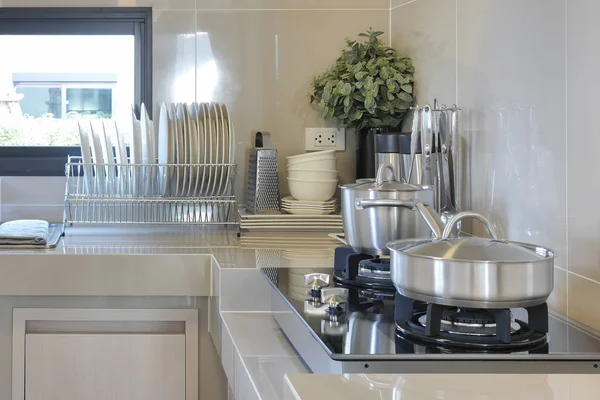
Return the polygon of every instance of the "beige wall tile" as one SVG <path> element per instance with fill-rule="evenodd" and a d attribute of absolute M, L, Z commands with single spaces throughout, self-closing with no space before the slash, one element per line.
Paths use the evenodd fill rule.
<path fill-rule="evenodd" d="M 578 276 L 573 274 L 569 274 L 568 279 L 568 291 L 569 295 L 568 312 L 569 318 L 579 322 L 600 332 L 600 308 L 596 305 L 600 304 L 600 283 L 595 282 Z"/>
<path fill-rule="evenodd" d="M 566 316 L 568 311 L 567 307 L 568 305 L 567 277 L 567 271 L 558 268 L 554 268 L 554 289 L 548 301 L 549 307 L 555 311 Z"/>
<path fill-rule="evenodd" d="M 256 9 L 263 10 L 267 9 L 274 10 L 291 10 L 300 9 L 304 10 L 311 9 L 338 9 L 342 10 L 355 9 L 370 9 L 389 10 L 390 0 L 197 0 L 197 9 L 238 9 L 252 10 Z"/>
<path fill-rule="evenodd" d="M 158 117 L 160 110 L 159 103 L 163 101 L 168 102 L 195 102 L 196 62 L 195 52 L 196 40 L 196 24 L 194 12 L 182 11 L 161 10 L 153 12 L 153 81 L 154 121 L 158 121 Z"/>
<path fill-rule="evenodd" d="M 42 205 L 62 205 L 64 202 L 65 188 L 65 177 L 3 177 L 0 181 L 1 192 L 0 203 L 3 205 L 29 205 L 33 204 Z"/>
<path fill-rule="evenodd" d="M 458 101 L 463 110 L 463 129 L 471 154 L 470 167 L 472 208 L 489 216 L 503 229 L 504 236 L 512 240 L 534 243 L 554 249 L 558 255 L 557 264 L 566 270 L 566 177 L 565 166 L 566 130 L 566 92 L 564 83 L 566 71 L 564 63 L 565 41 L 564 0 L 503 1 L 487 0 L 458 0 Z M 412 4 L 399 9 L 410 8 Z"/>
<path fill-rule="evenodd" d="M 567 4 L 567 32 L 568 50 L 567 54 L 568 66 L 567 75 L 568 99 L 568 135 L 567 158 L 569 207 L 568 211 L 569 221 L 568 227 L 569 235 L 569 270 L 600 282 L 600 252 L 597 247 L 600 236 L 600 215 L 597 198 L 600 194 L 600 182 L 595 177 L 596 170 L 597 150 L 600 145 L 596 104 L 597 95 L 600 90 L 600 80 L 596 78 L 600 65 L 600 56 L 595 49 L 600 37 L 600 28 L 595 17 L 600 11 L 600 3 L 593 0 L 570 0 Z"/>
<path fill-rule="evenodd" d="M 456 11 L 455 1 L 419 0 L 391 10 L 392 46 L 402 53 L 412 58 L 415 68 L 415 92 L 417 103 L 433 102 L 434 97 L 446 104 L 456 103 L 456 19 L 452 17 Z"/>
<path fill-rule="evenodd" d="M 391 4 L 392 9 L 397 8 L 411 4 L 415 2 L 417 2 L 417 0 L 391 0 L 390 6 Z M 444 1 L 449 3 L 453 0 L 448 0 Z"/>
<path fill-rule="evenodd" d="M 291 155 L 304 152 L 304 127 L 335 126 L 336 121 L 324 121 L 309 103 L 307 95 L 312 79 L 333 64 L 343 48 L 345 37 L 354 36 L 370 27 L 387 31 L 389 11 L 262 11 L 197 11 L 198 51 L 197 101 L 211 100 L 228 102 L 234 119 L 238 144 L 236 157 L 240 167 L 236 187 L 239 199 L 244 197 L 243 190 L 246 178 L 247 150 L 250 146 L 251 132 L 259 130 L 271 133 L 274 148 L 278 149 L 282 195 L 287 193 L 285 157 Z M 338 168 L 341 182 L 351 182 L 354 178 L 354 133 L 347 132 L 347 151 L 338 154 Z M 215 85 L 211 77 L 215 76 L 211 70 L 213 61 L 216 65 L 218 77 Z"/>
<path fill-rule="evenodd" d="M 158 9 L 195 9 L 195 0 L 0 0 L 0 6 L 9 7 L 152 7 Z"/>

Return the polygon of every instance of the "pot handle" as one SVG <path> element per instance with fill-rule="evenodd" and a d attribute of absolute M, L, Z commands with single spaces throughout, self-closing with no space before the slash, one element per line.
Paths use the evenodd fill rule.
<path fill-rule="evenodd" d="M 380 207 L 404 207 L 412 210 L 416 209 L 424 219 L 436 238 L 440 238 L 442 235 L 442 231 L 444 224 L 439 215 L 435 210 L 426 203 L 402 200 L 388 199 L 371 200 L 369 199 L 358 199 L 355 203 L 356 210 L 363 210 L 367 208 Z"/>
<path fill-rule="evenodd" d="M 391 199 L 381 199 L 377 200 L 363 199 L 359 199 L 355 201 L 355 206 L 357 210 L 363 210 L 367 208 L 382 207 L 403 207 L 411 209 L 414 209 L 416 205 L 414 201 L 399 200 Z"/>
<path fill-rule="evenodd" d="M 464 212 L 460 212 L 452 217 L 448 222 L 445 227 L 442 233 L 441 239 L 444 240 L 449 238 L 453 228 L 456 224 L 464 219 L 471 218 L 476 219 L 482 222 L 486 228 L 490 235 L 494 240 L 501 240 L 496 230 L 489 219 L 483 215 L 475 212 L 469 211 Z"/>

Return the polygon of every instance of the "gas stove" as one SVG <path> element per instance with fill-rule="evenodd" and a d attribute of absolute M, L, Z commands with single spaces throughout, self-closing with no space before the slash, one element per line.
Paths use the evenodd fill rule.
<path fill-rule="evenodd" d="M 468 309 L 445 306 L 413 300 L 396 292 L 389 275 L 389 260 L 354 253 L 348 249 L 336 249 L 334 268 L 326 270 L 294 269 L 263 270 L 274 289 L 272 300 L 274 315 L 284 333 L 311 370 L 316 373 L 408 373 L 600 373 L 600 338 L 550 312 L 546 303 L 524 309 Z M 299 290 L 299 283 L 290 279 L 304 276 L 303 290 Z"/>

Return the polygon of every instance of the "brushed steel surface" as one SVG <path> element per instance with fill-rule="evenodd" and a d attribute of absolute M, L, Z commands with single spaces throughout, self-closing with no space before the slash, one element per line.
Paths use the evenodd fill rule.
<path fill-rule="evenodd" d="M 402 252 L 403 245 L 425 243 L 430 240 L 408 240 L 390 243 L 391 255 L 391 278 L 397 290 L 405 296 L 419 300 L 458 307 L 493 308 L 527 307 L 545 302 L 553 290 L 553 254 L 537 261 L 525 262 L 511 261 L 505 262 L 456 260 L 415 256 Z"/>
<path fill-rule="evenodd" d="M 378 178 L 375 183 L 341 185 L 341 196 L 343 224 L 347 242 L 355 250 L 362 253 L 374 255 L 389 255 L 389 249 L 385 246 L 388 242 L 399 239 L 431 236 L 431 230 L 426 221 L 414 207 L 416 203 L 434 204 L 434 191 L 432 187 L 424 187 L 399 183 L 395 180 L 383 181 L 383 175 L 386 169 L 394 169 L 390 164 L 383 164 L 378 171 Z"/>

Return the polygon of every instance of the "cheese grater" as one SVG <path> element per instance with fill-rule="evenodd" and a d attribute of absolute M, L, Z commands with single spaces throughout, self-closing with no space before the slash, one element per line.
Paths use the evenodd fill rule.
<path fill-rule="evenodd" d="M 246 200 L 246 211 L 255 214 L 264 211 L 281 211 L 281 203 L 279 187 L 277 150 L 273 149 L 259 148 L 252 148 L 250 152 L 248 170 L 248 186 Z"/>

